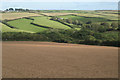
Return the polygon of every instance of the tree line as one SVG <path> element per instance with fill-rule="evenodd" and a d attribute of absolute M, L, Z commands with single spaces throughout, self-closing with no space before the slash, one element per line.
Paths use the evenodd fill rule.
<path fill-rule="evenodd" d="M 26 12 L 31 10 L 28 9 L 17 8 L 13 9 L 15 8 L 10 8 L 5 10 L 6 11 L 11 11 L 22 12 Z"/>
<path fill-rule="evenodd" d="M 116 47 L 120 46 L 119 43 L 120 43 L 119 39 L 119 35 L 117 34 L 120 32 L 114 31 L 103 32 L 101 33 L 102 32 L 97 32 L 87 29 L 82 28 L 81 30 L 75 30 L 73 29 L 69 30 L 65 30 L 49 29 L 48 31 L 36 33 L 32 33 L 18 32 L 6 32 L 2 34 L 2 37 L 3 41 L 49 41 L 53 42 L 66 43 L 83 44 L 92 45 L 97 45 L 112 46 L 118 46 Z"/>

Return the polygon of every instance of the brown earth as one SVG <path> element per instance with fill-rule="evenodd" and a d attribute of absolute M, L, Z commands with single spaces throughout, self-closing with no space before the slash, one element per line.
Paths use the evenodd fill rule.
<path fill-rule="evenodd" d="M 14 42 L 10 41 L 12 42 L 3 42 L 3 73 L 3 78 L 117 78 L 118 76 L 118 48 L 116 47 L 94 46 L 83 45 L 73 44 L 55 43 L 51 42 L 29 42 L 22 41 L 24 42 L 18 41 Z"/>
<path fill-rule="evenodd" d="M 79 13 L 41 13 L 48 16 L 59 16 L 68 15 L 77 14 Z"/>

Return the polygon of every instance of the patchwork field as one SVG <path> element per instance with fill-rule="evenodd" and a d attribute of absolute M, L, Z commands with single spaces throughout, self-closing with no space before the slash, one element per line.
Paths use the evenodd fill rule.
<path fill-rule="evenodd" d="M 84 17 L 71 15 L 68 15 L 64 16 L 58 16 L 58 17 L 66 19 L 70 19 L 69 18 L 73 20 L 79 20 L 83 22 L 89 22 L 87 21 L 98 22 L 104 22 L 109 21 L 107 19 L 96 17 L 97 18 L 93 17 Z"/>
<path fill-rule="evenodd" d="M 47 30 L 48 29 L 40 27 L 30 24 L 32 21 L 33 20 L 25 19 L 17 19 L 19 20 L 9 21 L 8 24 L 17 28 L 21 30 L 23 30 L 33 32 L 39 32 Z"/>
<path fill-rule="evenodd" d="M 2 30 L 2 32 L 22 32 L 20 30 L 14 29 L 11 28 L 1 23 L 0 24 L 0 30 Z"/>
<path fill-rule="evenodd" d="M 26 12 L 20 12 L 22 13 L 14 12 L 8 12 L 1 14 L 0 15 L 4 15 L 3 16 L 2 20 L 0 20 L 0 27 L 3 33 L 2 35 L 3 45 L 2 44 L 3 50 L 3 62 L 2 66 L 3 68 L 2 75 L 3 73 L 3 78 L 117 78 L 118 76 L 118 56 L 119 38 L 118 34 L 120 29 L 117 22 L 118 20 L 117 15 L 117 11 L 88 11 L 70 10 L 72 11 L 66 10 L 61 10 L 63 11 L 57 10 L 44 10 L 38 11 L 40 10 L 36 11 L 32 13 Z M 92 45 L 100 45 L 98 46 L 90 46 Z M 116 46 L 114 47 L 106 47 L 108 46 Z M 36 41 L 38 41 L 43 41 L 42 42 L 38 42 Z M 82 44 L 87 44 L 85 45 L 80 45 Z M 46 41 L 48 42 L 43 42 L 44 41 Z M 57 43 L 54 42 L 59 42 Z"/>
<path fill-rule="evenodd" d="M 118 11 L 96 11 L 98 12 L 94 12 L 80 13 L 75 15 L 77 15 L 87 17 L 99 17 L 108 19 L 113 20 L 118 20 Z"/>
<path fill-rule="evenodd" d="M 2 19 L 0 20 L 5 20 L 5 19 L 9 20 L 14 19 L 25 17 L 36 16 L 41 16 L 41 15 L 33 13 L 28 13 L 24 12 L 18 13 L 20 12 L 16 13 L 0 13 L 0 16 L 2 16 Z"/>
<path fill-rule="evenodd" d="M 34 23 L 35 23 L 39 25 L 45 26 L 53 28 L 62 29 L 71 29 L 71 28 L 65 25 L 55 21 L 50 20 L 49 21 L 50 17 L 46 17 L 43 16 L 39 17 L 32 17 L 34 20 L 33 24 Z"/>
<path fill-rule="evenodd" d="M 34 10 L 36 11 L 32 11 L 32 13 L 23 12 L 19 13 L 15 12 L 7 12 L 2 14 L 8 18 L 5 18 L 5 20 L 0 21 L 3 25 L 4 23 L 3 29 L 4 35 L 3 33 L 4 39 L 2 40 L 9 41 L 13 40 L 22 41 L 26 40 L 29 41 L 47 41 L 65 43 L 69 43 L 84 44 L 101 45 L 110 46 L 114 46 L 118 47 L 118 32 L 120 29 L 118 26 L 117 13 L 117 11 L 89 11 L 71 10 L 64 10 L 66 11 L 58 10 L 39 10 Z M 22 32 L 22 31 L 27 32 L 29 33 L 19 33 L 17 32 Z M 6 32 L 14 32 L 12 33 L 4 33 Z M 16 36 L 19 34 L 19 38 Z M 9 18 L 11 17 L 15 19 L 13 19 Z M 18 16 L 18 17 L 15 16 L 19 15 Z M 20 17 L 19 19 L 17 18 Z M 13 37 L 8 37 L 11 36 Z M 58 13 L 59 12 L 61 13 Z M 31 34 L 32 33 L 34 34 Z"/>
<path fill-rule="evenodd" d="M 87 21 L 92 21 L 92 23 L 99 23 L 100 25 L 100 22 L 107 22 L 111 24 L 112 22 L 116 22 L 117 24 L 118 17 L 117 13 L 119 12 L 116 11 L 69 11 L 65 10 L 67 11 L 59 11 L 61 13 L 58 13 L 58 11 L 54 11 L 51 12 L 47 11 L 43 11 L 43 13 L 36 13 L 18 12 L 14 13 L 16 12 L 10 13 L 12 12 L 4 13 L 0 14 L 1 16 L 2 14 L 2 20 L 10 20 L 14 19 L 23 18 L 24 19 L 15 20 L 6 22 L 10 25 L 16 28 L 21 31 L 22 30 L 29 32 L 35 33 L 38 32 L 42 32 L 50 29 L 47 28 L 60 29 L 71 29 L 70 25 L 71 26 L 75 29 L 77 30 L 81 30 L 82 29 L 78 26 L 79 27 L 75 27 L 76 25 L 71 24 L 64 22 L 66 24 L 63 24 L 58 21 L 49 20 L 52 18 L 50 17 L 46 17 L 49 16 L 55 16 L 59 18 L 68 19 L 72 19 L 73 21 L 78 20 L 84 23 L 89 22 Z M 35 20 L 25 19 L 22 17 L 24 17 L 29 17 L 34 19 Z M 3 32 L 7 32 L 9 30 L 7 29 L 3 29 Z M 107 21 L 109 20 L 116 20 L 114 21 Z M 35 25 L 30 23 L 34 23 L 37 25 Z M 35 17 L 30 17 L 32 16 L 37 16 Z M 11 27 L 7 26 L 8 27 L 10 28 Z M 46 15 L 48 16 L 45 16 Z"/>
<path fill-rule="evenodd" d="M 66 15 L 77 14 L 79 13 L 42 13 L 43 15 L 52 16 L 57 16 Z"/>
<path fill-rule="evenodd" d="M 24 30 L 22 30 L 11 28 L 4 24 L 0 23 L 0 29 L 3 33 L 6 32 L 25 32 L 32 33 L 32 32 Z"/>
<path fill-rule="evenodd" d="M 3 78 L 117 78 L 118 76 L 118 48 L 116 47 L 95 46 L 80 45 L 74 44 L 70 44 L 47 42 L 31 42 L 27 41 L 29 42 L 3 42 L 3 65 L 2 63 L 3 68 L 2 75 L 3 73 Z"/>
<path fill-rule="evenodd" d="M 61 11 L 58 13 L 50 12 L 52 13 L 41 13 L 48 16 L 55 16 L 68 15 L 72 14 L 86 17 L 99 17 L 108 19 L 113 20 L 118 20 L 118 11 L 116 10 L 117 11 L 113 10 L 114 11 L 110 10 L 111 11 L 107 10 L 103 11 L 105 10 L 101 11 L 103 10 L 98 11 L 100 10 L 96 11 L 90 11 L 84 10 L 86 11 L 82 10 L 80 11 Z M 61 12 L 61 13 L 60 14 L 60 12 Z M 71 12 L 71 13 L 70 14 L 70 12 Z"/>

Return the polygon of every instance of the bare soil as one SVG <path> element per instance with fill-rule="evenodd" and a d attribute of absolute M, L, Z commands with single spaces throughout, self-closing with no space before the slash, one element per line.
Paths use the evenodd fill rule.
<path fill-rule="evenodd" d="M 79 13 L 41 13 L 48 16 L 57 16 L 68 15 L 77 14 Z"/>
<path fill-rule="evenodd" d="M 118 48 L 116 47 L 96 46 L 72 44 L 58 43 L 49 42 L 45 42 L 19 41 L 11 41 L 7 42 L 3 42 L 3 63 L 2 68 L 3 72 L 3 78 L 117 78 L 118 76 Z"/>

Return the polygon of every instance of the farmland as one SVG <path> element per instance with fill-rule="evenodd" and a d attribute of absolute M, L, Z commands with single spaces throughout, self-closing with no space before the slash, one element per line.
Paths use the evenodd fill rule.
<path fill-rule="evenodd" d="M 105 10 L 101 11 L 103 10 L 89 11 L 85 10 L 79 11 L 80 10 L 76 11 L 71 11 L 73 10 L 69 11 L 65 10 L 67 11 L 59 11 L 59 14 L 56 10 L 56 14 L 54 11 L 49 13 L 41 13 L 48 16 L 58 16 L 62 15 L 60 16 L 65 15 L 72 15 L 70 14 L 75 15 L 77 15 L 85 17 L 97 17 L 104 18 L 112 20 L 118 20 L 118 11 L 116 10 L 117 11 L 113 10 L 114 11 L 110 10 L 112 11 L 107 10 L 103 11 Z M 43 10 L 43 12 L 44 12 L 44 11 Z"/>
<path fill-rule="evenodd" d="M 3 53 L 2 57 L 3 59 L 2 64 L 3 68 L 2 75 L 3 78 L 38 78 L 93 78 L 117 78 L 118 76 L 118 47 L 120 47 L 119 43 L 120 43 L 119 39 L 120 35 L 118 36 L 120 28 L 118 25 L 117 12 L 118 11 L 91 11 L 69 10 L 31 10 L 33 11 L 23 12 L 17 12 L 15 11 L 11 12 L 7 12 L 7 11 L 3 13 L 3 17 L 0 21 L 0 30 L 2 30 L 2 37 L 3 43 L 2 41 Z"/>
<path fill-rule="evenodd" d="M 85 14 L 84 13 L 80 13 L 76 15 L 82 16 L 91 17 L 99 17 L 108 19 L 113 20 L 118 20 L 118 15 L 113 13 L 115 12 L 113 11 L 114 12 L 110 11 L 106 12 L 102 11 L 104 12 L 100 11 L 96 11 L 98 12 L 93 13 L 95 12 L 91 13 L 89 13 L 89 12 Z M 117 10 L 116 13 L 118 13 Z"/>
<path fill-rule="evenodd" d="M 0 22 L 0 26 L 2 26 L 2 32 L 23 32 L 21 30 L 13 29 L 1 23 Z"/>
<path fill-rule="evenodd" d="M 114 46 L 118 46 L 117 41 L 118 43 L 118 32 L 119 28 L 118 26 L 117 13 L 119 12 L 112 10 L 114 11 L 87 11 L 73 10 L 75 11 L 69 10 L 62 11 L 50 10 L 45 10 L 41 11 L 33 11 L 32 13 L 28 12 L 9 12 L 3 13 L 2 23 L 3 27 L 3 40 L 18 40 L 18 37 L 15 35 L 13 39 L 12 37 L 8 39 L 8 35 L 11 36 L 13 36 L 13 34 L 17 34 L 17 35 L 20 34 L 19 37 L 19 41 L 22 40 L 22 41 L 30 39 L 32 42 L 32 40 L 39 41 L 45 41 L 60 42 L 67 43 L 86 44 L 99 45 Z M 19 32 L 23 32 L 24 33 L 19 33 Z M 25 38 L 26 36 L 27 34 L 27 38 Z M 10 33 L 8 32 L 12 32 L 13 33 Z M 23 38 L 24 35 L 24 40 Z M 18 17 L 17 15 L 18 13 Z M 26 32 L 28 33 L 25 33 Z"/>
<path fill-rule="evenodd" d="M 91 78 L 117 78 L 118 76 L 118 49 L 117 47 L 93 46 L 82 45 L 74 44 L 56 43 L 50 42 L 44 42 L 26 41 L 28 42 L 20 41 L 12 41 L 8 42 L 3 42 L 3 78 L 47 78 Z"/>
<path fill-rule="evenodd" d="M 20 19 L 13 21 L 9 21 L 8 24 L 10 24 L 10 25 L 15 27 L 21 30 L 29 31 L 34 32 L 38 32 L 42 31 L 47 30 L 46 28 L 38 27 L 31 24 L 29 24 L 33 21 L 32 20 L 24 19 Z"/>
<path fill-rule="evenodd" d="M 76 13 L 42 13 L 43 15 L 52 16 L 58 16 L 69 15 L 78 14 Z"/>
<path fill-rule="evenodd" d="M 72 15 L 68 15 L 66 16 L 58 16 L 58 17 L 66 19 L 71 18 L 73 20 L 79 20 L 83 22 L 85 22 L 92 21 L 96 23 L 97 22 L 102 22 L 107 21 L 107 19 L 101 18 L 97 17 L 99 18 L 91 17 L 93 18 L 89 17 L 84 17 Z"/>
<path fill-rule="evenodd" d="M 5 20 L 5 19 L 10 20 L 20 18 L 24 17 L 37 16 L 41 16 L 38 14 L 32 13 L 20 12 L 22 13 L 17 12 L 19 13 L 0 13 L 0 17 L 1 16 L 3 17 L 0 19 Z"/>
<path fill-rule="evenodd" d="M 50 17 L 46 17 L 42 16 L 43 17 L 32 17 L 34 20 L 33 24 L 34 23 L 35 23 L 39 25 L 45 26 L 53 28 L 62 29 L 69 29 L 71 28 L 67 26 L 55 21 L 50 20 L 49 21 Z M 46 23 L 47 23 L 47 24 L 46 25 Z"/>

